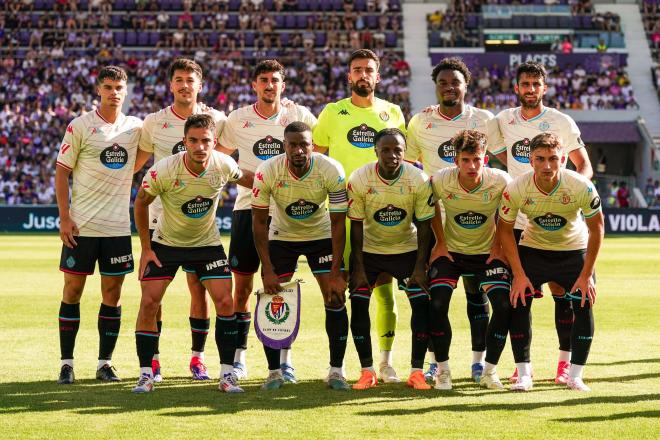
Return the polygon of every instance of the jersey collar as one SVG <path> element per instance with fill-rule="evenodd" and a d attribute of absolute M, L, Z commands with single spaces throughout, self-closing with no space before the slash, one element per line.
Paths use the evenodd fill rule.
<path fill-rule="evenodd" d="M 196 178 L 203 177 L 208 169 L 208 167 L 198 174 L 193 171 L 192 170 L 188 165 L 187 162 L 187 154 L 184 154 L 183 157 L 184 166 L 188 173 L 192 175 L 192 176 Z"/>
<path fill-rule="evenodd" d="M 282 110 L 281 106 L 280 109 L 277 113 L 276 113 L 270 117 L 263 115 L 258 111 L 257 105 L 255 102 L 252 107 L 253 107 L 253 110 L 261 119 L 266 120 L 272 120 L 276 119 Z"/>
<path fill-rule="evenodd" d="M 460 181 L 460 173 L 461 172 L 457 173 L 457 180 L 459 185 L 466 193 L 471 194 L 475 193 L 476 192 L 483 186 L 484 182 L 484 177 L 483 172 L 481 178 L 481 179 L 479 183 L 476 187 L 471 190 L 468 189 L 463 186 Z"/>
<path fill-rule="evenodd" d="M 462 118 L 462 116 L 466 113 L 467 109 L 466 107 L 465 107 L 463 112 L 452 118 L 449 117 L 443 114 L 440 110 L 440 106 L 438 106 L 437 113 L 441 119 L 448 121 L 456 121 Z"/>
<path fill-rule="evenodd" d="M 522 111 L 522 107 L 519 108 L 519 114 L 521 118 L 524 122 L 532 122 L 540 118 L 546 113 L 547 109 L 544 105 L 542 110 L 537 116 L 527 119 L 523 116 Z"/>
<path fill-rule="evenodd" d="M 404 165 L 402 164 L 398 175 L 395 179 L 391 180 L 384 179 L 379 173 L 378 162 L 376 162 L 375 165 L 375 170 L 376 174 L 380 181 L 384 183 L 386 185 L 391 186 L 395 184 L 400 178 L 402 176 L 403 172 Z"/>
<path fill-rule="evenodd" d="M 561 184 L 562 177 L 560 171 L 558 181 L 554 188 L 549 192 L 547 193 L 539 187 L 539 186 L 536 181 L 536 177 L 534 174 L 533 177 L 534 185 L 540 193 L 546 196 L 551 196 L 555 194 Z"/>
<path fill-rule="evenodd" d="M 288 171 L 292 178 L 293 178 L 297 181 L 301 181 L 305 179 L 311 172 L 314 165 L 314 158 L 312 155 L 309 168 L 306 173 L 302 176 L 301 177 L 297 177 L 291 170 L 289 166 L 289 162 L 287 158 L 286 160 L 286 166 Z"/>

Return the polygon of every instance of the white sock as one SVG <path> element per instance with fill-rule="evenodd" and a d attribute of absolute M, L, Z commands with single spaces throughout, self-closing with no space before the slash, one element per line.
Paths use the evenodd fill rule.
<path fill-rule="evenodd" d="M 140 375 L 146 375 L 150 377 L 153 377 L 153 372 L 151 367 L 141 367 L 140 370 Z"/>
<path fill-rule="evenodd" d="M 417 371 L 423 372 L 421 371 L 424 371 L 420 368 L 411 368 L 410 372 L 411 374 Z"/>
<path fill-rule="evenodd" d="M 384 350 L 380 352 L 381 354 L 381 364 L 385 364 L 391 366 L 392 366 L 392 351 L 390 350 Z"/>
<path fill-rule="evenodd" d="M 111 360 L 98 360 L 98 363 L 97 370 L 102 368 L 103 366 L 107 364 L 107 365 L 111 366 L 112 364 Z"/>
<path fill-rule="evenodd" d="M 429 363 L 434 364 L 432 363 L 437 363 L 435 356 L 435 353 L 431 352 L 428 352 L 427 354 L 429 362 Z"/>
<path fill-rule="evenodd" d="M 291 348 L 287 348 L 289 349 L 281 349 L 280 352 L 280 364 L 286 364 L 290 366 L 292 366 L 292 352 Z"/>
<path fill-rule="evenodd" d="M 61 362 L 61 366 L 68 365 L 73 368 L 73 359 L 62 359 Z"/>
<path fill-rule="evenodd" d="M 282 375 L 282 373 L 281 369 L 277 369 L 275 370 L 269 370 L 269 374 L 277 374 Z"/>
<path fill-rule="evenodd" d="M 571 364 L 569 370 L 569 374 L 570 378 L 582 378 L 583 371 L 584 367 L 584 365 Z"/>
<path fill-rule="evenodd" d="M 450 370 L 448 360 L 446 361 L 438 362 L 438 370 L 441 371 L 446 371 Z"/>
<path fill-rule="evenodd" d="M 233 365 L 227 364 L 221 364 L 220 366 L 221 368 L 220 373 L 221 377 L 223 377 L 228 374 L 231 374 L 233 371 Z"/>
<path fill-rule="evenodd" d="M 194 351 L 192 351 L 192 355 L 190 355 L 194 358 L 199 358 L 200 361 L 204 361 L 204 352 Z"/>
<path fill-rule="evenodd" d="M 235 350 L 234 362 L 238 362 L 244 365 L 246 365 L 246 349 L 238 348 Z"/>
<path fill-rule="evenodd" d="M 160 361 L 159 360 L 159 354 L 154 354 L 152 358 L 152 360 Z"/>
<path fill-rule="evenodd" d="M 496 364 L 492 364 L 488 362 L 485 362 L 484 370 L 484 374 L 488 374 L 494 372 L 496 372 Z"/>
<path fill-rule="evenodd" d="M 472 354 L 472 363 L 478 363 L 483 365 L 485 361 L 485 357 L 486 353 L 485 351 L 473 351 Z"/>
<path fill-rule="evenodd" d="M 363 371 L 369 371 L 373 373 L 374 375 L 375 373 L 375 371 L 373 366 L 369 367 L 362 368 Z"/>
<path fill-rule="evenodd" d="M 570 362 L 571 352 L 572 351 L 566 351 L 560 350 L 559 353 L 559 362 Z"/>
<path fill-rule="evenodd" d="M 518 370 L 518 376 L 519 378 L 523 376 L 530 376 L 531 378 L 531 363 L 527 362 L 522 362 L 520 363 L 516 363 L 516 366 Z"/>
<path fill-rule="evenodd" d="M 343 373 L 343 367 L 330 367 L 329 374 L 337 373 L 343 377 L 345 377 Z"/>

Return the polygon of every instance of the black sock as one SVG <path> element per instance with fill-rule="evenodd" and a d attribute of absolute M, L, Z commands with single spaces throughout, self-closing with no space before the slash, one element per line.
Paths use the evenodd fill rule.
<path fill-rule="evenodd" d="M 140 366 L 142 368 L 151 368 L 153 356 L 154 355 L 156 346 L 158 345 L 159 333 L 151 331 L 136 330 L 135 334 L 136 340 L 136 345 Z"/>
<path fill-rule="evenodd" d="M 344 304 L 338 309 L 325 305 L 325 313 L 326 317 L 325 322 L 326 332 L 328 336 L 330 356 L 330 366 L 340 368 L 343 366 L 343 362 L 347 346 L 348 328 L 348 315 Z"/>
<path fill-rule="evenodd" d="M 237 326 L 236 318 L 235 314 L 227 316 L 217 316 L 216 319 L 215 338 L 220 356 L 220 364 L 233 365 L 236 346 Z"/>
<path fill-rule="evenodd" d="M 572 300 L 573 312 L 575 317 L 571 337 L 571 346 L 572 350 L 571 357 L 571 363 L 582 365 L 586 364 L 594 334 L 594 317 L 591 305 L 587 300 L 584 307 L 580 307 L 580 300 Z"/>
<path fill-rule="evenodd" d="M 452 331 L 448 315 L 449 306 L 453 290 L 451 287 L 444 285 L 437 285 L 431 289 L 429 328 L 429 332 L 435 352 L 436 362 L 442 362 L 447 361 L 452 337 Z"/>
<path fill-rule="evenodd" d="M 373 359 L 370 328 L 370 323 L 369 308 L 370 294 L 368 291 L 362 292 L 351 294 L 350 298 L 351 302 L 351 315 L 350 326 L 352 335 L 362 368 L 373 367 Z"/>
<path fill-rule="evenodd" d="M 80 304 L 67 304 L 62 302 L 60 306 L 59 315 L 59 330 L 61 354 L 61 359 L 73 359 L 73 356 L 76 336 L 80 325 Z"/>
<path fill-rule="evenodd" d="M 265 354 L 266 356 L 269 370 L 276 370 L 280 369 L 280 349 L 276 349 L 263 345 Z"/>
<path fill-rule="evenodd" d="M 162 321 L 157 321 L 157 325 L 158 333 L 161 334 L 162 330 Z M 159 339 L 158 337 L 158 342 L 156 347 L 155 352 L 156 355 L 160 354 L 159 349 Z"/>
<path fill-rule="evenodd" d="M 250 327 L 251 323 L 251 312 L 236 312 L 237 322 L 237 348 L 243 349 L 247 349 L 247 341 Z"/>
<path fill-rule="evenodd" d="M 121 324 L 121 306 L 114 307 L 103 304 L 101 304 L 98 316 L 98 329 L 100 341 L 98 360 L 110 360 L 116 344 L 118 337 Z"/>
<path fill-rule="evenodd" d="M 466 309 L 470 325 L 472 351 L 482 352 L 486 350 L 486 337 L 489 315 L 489 305 L 487 296 L 482 293 L 466 293 L 467 303 Z"/>
<path fill-rule="evenodd" d="M 496 366 L 499 361 L 501 354 L 505 346 L 510 326 L 512 309 L 510 304 L 509 293 L 509 288 L 494 287 L 489 290 L 488 295 L 491 304 L 492 314 L 487 330 L 486 341 L 487 345 L 485 361 Z"/>
<path fill-rule="evenodd" d="M 555 304 L 555 323 L 559 344 L 559 349 L 563 351 L 571 351 L 571 334 L 574 320 L 571 300 L 566 298 L 553 296 Z"/>
<path fill-rule="evenodd" d="M 411 330 L 412 336 L 411 359 L 411 368 L 423 369 L 424 359 L 429 342 L 429 295 L 425 292 L 407 292 L 408 297 L 411 307 Z"/>
<path fill-rule="evenodd" d="M 531 312 L 532 296 L 526 298 L 526 306 L 523 306 L 519 299 L 516 308 L 512 308 L 510 331 L 510 336 L 515 363 L 530 362 L 530 347 L 532 338 L 531 317 Z"/>
<path fill-rule="evenodd" d="M 191 329 L 192 341 L 192 345 L 191 350 L 198 352 L 203 352 L 205 348 L 205 345 L 210 326 L 210 319 L 199 319 L 190 317 L 189 320 Z M 216 329 L 217 332 L 217 326 Z"/>

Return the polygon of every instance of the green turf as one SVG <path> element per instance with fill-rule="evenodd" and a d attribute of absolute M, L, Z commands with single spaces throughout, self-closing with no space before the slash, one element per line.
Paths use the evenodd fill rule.
<path fill-rule="evenodd" d="M 245 395 L 219 394 L 215 383 L 192 383 L 188 378 L 190 336 L 187 311 L 189 302 L 183 276 L 178 276 L 165 297 L 161 360 L 166 380 L 150 395 L 132 395 L 130 391 L 138 372 L 133 333 L 140 291 L 135 276 L 126 278 L 123 300 L 123 325 L 114 361 L 124 381 L 120 384 L 98 384 L 94 379 L 97 344 L 96 316 L 100 299 L 98 277 L 90 277 L 82 303 L 82 321 L 76 349 L 76 385 L 59 387 L 55 382 L 59 367 L 59 347 L 56 322 L 63 276 L 58 272 L 59 242 L 56 236 L 0 236 L 0 241 L 2 269 L 0 336 L 0 432 L 3 438 L 281 438 L 540 438 L 660 438 L 660 309 L 657 304 L 660 287 L 660 238 L 607 238 L 598 265 L 598 301 L 596 307 L 596 334 L 584 380 L 594 389 L 590 394 L 573 393 L 550 381 L 556 362 L 556 339 L 553 322 L 553 302 L 547 298 L 534 303 L 534 339 L 532 350 L 535 374 L 535 390 L 526 394 L 481 390 L 468 380 L 471 357 L 464 295 L 456 293 L 451 309 L 454 337 L 450 355 L 455 387 L 452 392 L 414 392 L 401 385 L 382 385 L 371 391 L 338 393 L 326 390 L 320 379 L 325 375 L 328 356 L 320 295 L 305 263 L 300 263 L 304 284 L 303 322 L 293 355 L 300 383 L 271 393 L 258 389 L 266 375 L 265 359 L 253 333 L 250 337 L 248 357 L 251 379 L 245 382 Z M 395 345 L 395 366 L 402 377 L 406 377 L 410 349 L 409 308 L 404 296 L 398 292 L 399 330 Z M 207 346 L 207 363 L 214 378 L 219 371 L 217 352 L 211 333 Z M 346 361 L 349 381 L 357 380 L 359 365 L 350 340 Z M 498 368 L 503 377 L 513 370 L 509 343 Z"/>

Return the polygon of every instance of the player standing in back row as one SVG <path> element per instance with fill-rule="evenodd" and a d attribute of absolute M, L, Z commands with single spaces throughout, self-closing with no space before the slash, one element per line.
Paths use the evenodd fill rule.
<path fill-rule="evenodd" d="M 133 169 L 142 123 L 140 119 L 122 114 L 121 108 L 127 94 L 127 76 L 124 70 L 115 66 L 107 66 L 100 70 L 96 83 L 101 102 L 99 108 L 74 119 L 67 128 L 57 159 L 55 185 L 60 221 L 60 237 L 63 243 L 59 269 L 64 273 L 64 290 L 59 312 L 59 329 L 61 356 L 61 368 L 58 384 L 70 384 L 74 382 L 73 357 L 76 336 L 80 325 L 80 302 L 87 276 L 93 274 L 96 260 L 100 267 L 102 301 L 98 316 L 98 328 L 100 340 L 96 378 L 105 381 L 119 381 L 111 364 L 111 359 L 119 333 L 121 317 L 120 295 L 125 274 L 133 271 L 129 209 Z M 69 204 L 69 175 L 73 175 L 72 196 Z"/>
<path fill-rule="evenodd" d="M 590 180 L 593 172 L 584 144 L 580 136 L 580 131 L 575 122 L 571 117 L 555 109 L 544 106 L 542 101 L 547 89 L 546 79 L 547 75 L 545 68 L 541 63 L 527 62 L 519 66 L 516 73 L 516 82 L 514 89 L 521 104 L 520 107 L 504 110 L 496 116 L 503 139 L 503 146 L 494 152 L 499 160 L 506 164 L 509 175 L 514 179 L 529 171 L 531 139 L 542 133 L 551 133 L 557 135 L 562 140 L 564 152 L 575 166 L 577 172 Z M 555 324 L 559 341 L 559 357 L 555 379 L 555 383 L 567 383 L 568 373 L 571 348 L 571 332 L 573 317 L 571 301 L 565 299 L 565 291 L 557 284 L 550 282 L 549 286 L 555 303 Z M 516 238 L 519 240 L 526 223 L 525 214 L 519 214 L 515 224 Z M 512 381 L 517 380 L 517 374 L 513 373 Z M 566 166 L 567 161 L 563 161 L 562 166 Z"/>
<path fill-rule="evenodd" d="M 384 128 L 398 128 L 405 134 L 405 121 L 399 106 L 376 97 L 375 90 L 380 78 L 379 72 L 380 60 L 375 53 L 367 49 L 360 49 L 353 52 L 349 58 L 347 79 L 351 89 L 351 97 L 327 105 L 320 114 L 318 126 L 314 129 L 313 136 L 316 151 L 322 152 L 339 161 L 348 176 L 356 169 L 374 160 L 374 140 L 377 133 Z M 386 382 L 400 382 L 392 365 L 392 356 L 391 351 L 395 334 L 397 317 L 396 306 L 392 289 L 392 277 L 387 274 L 382 274 L 373 290 L 377 305 L 377 315 L 376 324 L 381 352 L 381 359 L 379 371 L 381 379 Z M 347 225 L 347 242 L 343 258 L 347 261 L 350 253 L 349 229 Z"/>
<path fill-rule="evenodd" d="M 290 123 L 296 121 L 304 122 L 312 128 L 316 125 L 317 120 L 306 107 L 293 104 L 281 105 L 281 96 L 286 87 L 284 67 L 275 60 L 265 60 L 258 63 L 254 70 L 252 87 L 258 97 L 254 104 L 237 109 L 230 113 L 220 139 L 221 150 L 229 154 L 238 151 L 241 169 L 254 172 L 261 163 L 270 158 L 284 153 L 283 142 L 284 129 Z M 229 261 L 235 283 L 234 295 L 235 307 L 238 323 L 238 340 L 234 364 L 235 372 L 240 379 L 247 378 L 246 354 L 248 334 L 252 316 L 249 310 L 249 298 L 253 290 L 253 277 L 259 267 L 259 257 L 255 248 L 252 231 L 251 192 L 248 188 L 239 187 L 232 217 L 231 236 L 229 252 Z M 290 349 L 276 350 L 265 348 L 267 357 L 271 360 L 278 356 L 284 380 L 296 383 Z"/>
<path fill-rule="evenodd" d="M 173 100 L 171 105 L 147 116 L 144 121 L 135 167 L 136 171 L 140 170 L 151 156 L 157 162 L 164 158 L 185 150 L 185 145 L 182 140 L 184 136 L 183 130 L 186 120 L 190 115 L 203 113 L 211 115 L 216 125 L 216 141 L 227 119 L 223 112 L 208 108 L 203 104 L 197 102 L 197 98 L 203 87 L 203 73 L 201 67 L 192 60 L 181 58 L 176 60 L 169 66 L 168 73 Z M 194 380 L 209 380 L 204 360 L 205 343 L 210 327 L 209 311 L 206 290 L 190 267 L 181 268 L 186 272 L 186 278 L 191 297 L 190 314 L 189 318 L 192 340 L 192 354 L 189 367 Z M 159 197 L 149 207 L 149 228 L 152 232 L 156 228 L 157 220 L 163 209 Z M 154 382 L 162 382 L 158 346 L 153 360 Z M 162 308 L 159 308 L 157 319 L 158 333 L 162 332 Z"/>

